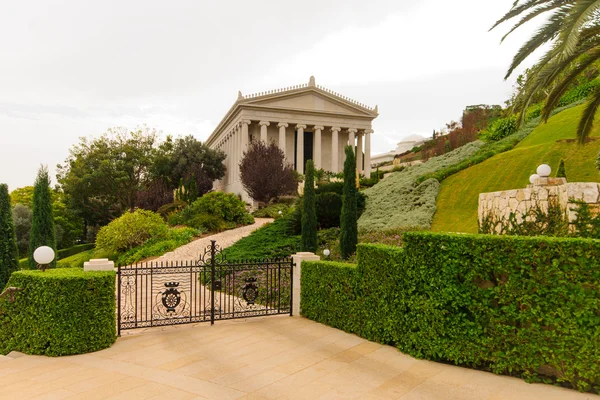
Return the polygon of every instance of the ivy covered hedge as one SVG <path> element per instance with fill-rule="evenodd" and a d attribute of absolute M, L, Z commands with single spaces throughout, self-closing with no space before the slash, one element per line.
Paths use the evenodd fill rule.
<path fill-rule="evenodd" d="M 14 350 L 29 354 L 57 356 L 87 353 L 106 348 L 112 345 L 116 338 L 115 295 L 115 273 L 111 271 L 107 272 L 85 272 L 77 268 L 61 268 L 59 269 L 19 271 L 12 274 L 7 286 L 22 289 L 15 296 L 15 302 L 11 303 L 7 298 L 0 299 L 0 355 Z"/>
<path fill-rule="evenodd" d="M 419 358 L 452 363 L 501 374 L 516 375 L 532 381 L 554 381 L 584 390 L 599 392 L 600 386 L 600 323 L 600 265 L 600 241 L 584 239 L 437 234 L 412 232 L 404 235 L 404 248 L 375 245 L 359 245 L 357 268 L 327 262 L 305 263 L 302 269 L 302 314 L 309 318 L 382 343 L 393 344 L 403 352 Z"/>

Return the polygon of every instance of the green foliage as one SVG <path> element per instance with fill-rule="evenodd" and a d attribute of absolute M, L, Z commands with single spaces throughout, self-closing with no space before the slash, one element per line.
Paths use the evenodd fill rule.
<path fill-rule="evenodd" d="M 228 248 L 224 249 L 224 253 L 228 259 L 235 260 L 253 258 L 263 258 L 286 257 L 299 251 L 301 243 L 300 236 L 296 235 L 290 235 L 288 227 L 289 222 L 285 216 L 276 220 L 260 228 L 247 237 L 241 239 Z"/>
<path fill-rule="evenodd" d="M 272 218 L 276 219 L 288 213 L 291 207 L 291 204 L 281 203 L 274 203 L 264 207 L 258 209 L 252 213 L 253 216 L 259 218 Z"/>
<path fill-rule="evenodd" d="M 404 237 L 404 249 L 379 245 L 359 245 L 357 269 L 327 262 L 307 262 L 302 265 L 302 314 L 309 318 L 382 343 L 395 345 L 404 353 L 415 357 L 491 371 L 495 373 L 521 376 L 531 381 L 552 380 L 584 390 L 598 390 L 600 365 L 589 361 L 600 358 L 600 348 L 597 344 L 600 296 L 593 283 L 598 281 L 600 273 L 596 260 L 600 257 L 600 242 L 587 239 L 417 233 L 406 233 Z"/>
<path fill-rule="evenodd" d="M 49 175 L 46 167 L 41 167 L 38 172 L 34 186 L 32 228 L 31 227 L 29 250 L 29 269 L 35 269 L 37 265 L 33 258 L 33 254 L 36 249 L 41 246 L 48 246 L 54 249 L 56 254 L 56 241 L 55 232 Z M 52 267 L 56 265 L 56 259 L 51 263 Z"/>
<path fill-rule="evenodd" d="M 15 225 L 16 231 L 17 244 L 20 257 L 28 257 L 29 251 L 29 246 L 31 227 L 33 214 L 30 208 L 22 204 L 18 203 L 12 208 L 13 221 Z"/>
<path fill-rule="evenodd" d="M 99 230 L 96 240 L 96 248 L 114 253 L 126 251 L 143 244 L 150 239 L 161 239 L 166 237 L 168 233 L 168 228 L 163 219 L 157 214 L 150 211 L 137 209 L 133 212 L 127 212 L 104 227 Z"/>
<path fill-rule="evenodd" d="M 225 193 L 218 191 L 214 191 L 206 194 L 187 207 L 181 212 L 183 217 L 184 221 L 190 220 L 195 216 L 199 214 L 207 214 L 219 217 L 225 221 L 240 224 L 248 224 L 253 222 L 246 210 L 246 204 L 233 193 Z"/>
<path fill-rule="evenodd" d="M 360 230 L 372 231 L 411 227 L 429 228 L 436 210 L 436 198 L 439 191 L 439 184 L 437 180 L 424 177 L 431 173 L 451 167 L 472 156 L 483 146 L 483 142 L 478 141 L 469 143 L 441 156 L 432 158 L 425 163 L 412 166 L 392 174 L 371 188 L 364 190 L 367 200 L 366 207 L 358 222 Z"/>
<path fill-rule="evenodd" d="M 563 178 L 567 178 L 566 174 L 565 163 L 563 159 L 561 159 L 558 170 L 557 169 L 556 177 Z"/>
<path fill-rule="evenodd" d="M 57 261 L 57 268 L 83 268 L 84 263 L 92 259 L 105 258 L 116 261 L 118 258 L 118 254 L 108 252 L 103 250 L 94 249 L 83 251 L 78 253 L 64 258 Z"/>
<path fill-rule="evenodd" d="M 302 221 L 301 232 L 301 245 L 302 251 L 311 252 L 316 252 L 317 246 L 317 216 L 314 183 L 314 163 L 311 159 L 306 162 L 304 187 Z"/>
<path fill-rule="evenodd" d="M 571 200 L 571 204 L 575 204 L 574 208 L 576 213 L 576 218 L 573 224 L 574 232 L 571 234 L 579 237 L 600 239 L 600 214 L 592 213 L 589 204 L 581 200 Z"/>
<path fill-rule="evenodd" d="M 60 250 L 57 253 L 57 260 L 60 260 L 74 255 L 79 253 L 93 249 L 95 245 L 92 243 L 88 243 L 86 244 L 82 244 L 78 245 L 68 248 Z"/>
<path fill-rule="evenodd" d="M 342 196 L 336 193 L 330 192 L 325 192 L 316 196 L 316 210 L 318 225 L 320 229 L 325 229 L 340 226 L 340 219 L 342 207 Z M 360 214 L 361 210 L 358 210 Z"/>
<path fill-rule="evenodd" d="M 195 229 L 187 227 L 182 228 L 175 228 L 169 229 L 167 236 L 163 238 L 157 238 L 151 239 L 143 244 L 132 249 L 122 254 L 120 254 L 116 260 L 118 265 L 128 265 L 147 259 L 147 258 L 159 256 L 176 249 L 192 241 L 198 235 L 199 231 Z"/>
<path fill-rule="evenodd" d="M 358 214 L 357 210 L 356 167 L 354 151 L 353 146 L 346 146 L 345 150 L 346 156 L 344 164 L 344 186 L 342 200 L 342 208 L 340 222 L 340 251 L 343 259 L 347 259 L 356 251 L 356 247 L 358 240 L 358 229 L 357 224 Z"/>
<path fill-rule="evenodd" d="M 0 353 L 5 354 L 11 351 L 18 351 L 30 354 L 56 356 L 79 354 L 97 351 L 111 346 L 116 339 L 115 280 L 115 272 L 84 272 L 80 269 L 50 269 L 44 272 L 38 271 L 18 271 L 12 274 L 8 285 L 22 289 L 15 297 L 16 301 L 12 304 L 6 299 L 0 299 Z"/>
<path fill-rule="evenodd" d="M 489 141 L 498 141 L 516 133 L 517 129 L 517 121 L 516 116 L 508 116 L 510 117 L 500 118 L 491 123 L 491 124 L 487 130 L 482 136 Z"/>
<path fill-rule="evenodd" d="M 335 193 L 341 196 L 343 195 L 344 185 L 344 181 L 338 182 L 330 182 L 319 184 L 315 190 L 315 193 L 318 195 L 325 193 Z M 365 209 L 366 205 L 366 199 L 367 197 L 365 193 L 361 191 L 357 191 L 356 195 L 357 205 L 357 210 L 360 217 Z"/>
<path fill-rule="evenodd" d="M 21 204 L 31 209 L 33 208 L 33 200 L 34 186 L 26 186 L 24 187 L 18 188 L 10 192 L 10 196 L 11 204 L 14 208 L 17 204 Z"/>
<path fill-rule="evenodd" d="M 600 176 L 596 170 L 592 161 L 598 153 L 600 142 L 594 141 L 582 146 L 577 145 L 572 135 L 582 110 L 580 106 L 560 109 L 556 110 L 557 115 L 553 116 L 546 124 L 538 124 L 538 120 L 530 121 L 514 135 L 499 142 L 485 144 L 481 153 L 474 156 L 477 160 L 470 159 L 455 168 L 439 171 L 434 175 L 439 179 L 444 179 L 437 200 L 437 211 L 433 220 L 432 229 L 436 231 L 468 232 L 477 233 L 477 220 L 478 196 L 482 193 L 522 188 L 529 184 L 529 177 L 542 162 L 557 166 L 562 158 L 569 166 L 569 179 L 574 182 L 589 182 L 600 181 Z M 594 129 L 591 136 L 598 138 L 600 127 Z M 516 145 L 504 142 L 514 140 Z M 506 144 L 508 148 L 495 148 Z M 516 143 L 520 136 L 522 141 Z"/>
<path fill-rule="evenodd" d="M 178 201 L 173 201 L 175 202 L 165 204 L 162 206 L 158 208 L 157 213 L 163 217 L 163 218 L 167 218 L 170 214 L 179 212 L 180 211 L 188 205 L 184 202 Z"/>
<path fill-rule="evenodd" d="M 8 281 L 12 272 L 16 271 L 19 265 L 18 258 L 18 251 L 15 226 L 13 220 L 8 187 L 6 184 L 0 184 L 0 293 Z"/>
<path fill-rule="evenodd" d="M 220 217 L 215 215 L 205 214 L 197 214 L 185 223 L 187 225 L 195 229 L 199 229 L 205 232 L 221 232 L 227 229 L 227 222 Z"/>

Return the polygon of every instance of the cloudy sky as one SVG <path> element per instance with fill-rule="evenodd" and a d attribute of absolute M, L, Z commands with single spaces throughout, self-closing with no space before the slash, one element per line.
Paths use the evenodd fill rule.
<path fill-rule="evenodd" d="M 237 92 L 250 93 L 308 82 L 310 75 L 315 75 L 317 83 L 369 105 L 379 105 L 380 116 L 374 121 L 373 154 L 390 151 L 402 137 L 417 133 L 427 136 L 450 120 L 459 119 L 464 106 L 472 104 L 502 104 L 510 92 L 514 80 L 502 80 L 512 55 L 535 27 L 526 27 L 500 45 L 500 38 L 508 26 L 488 34 L 488 29 L 511 5 L 514 0 L 419 0 L 321 0 L 285 1 L 279 0 L 229 1 L 186 0 L 20 1 L 0 0 L 0 182 L 8 182 L 10 189 L 32 184 L 39 164 L 47 164 L 54 176 L 54 165 L 63 161 L 80 136 L 97 136 L 113 126 L 135 127 L 144 123 L 172 135 L 192 134 L 201 140 L 206 139 L 237 97 Z"/>

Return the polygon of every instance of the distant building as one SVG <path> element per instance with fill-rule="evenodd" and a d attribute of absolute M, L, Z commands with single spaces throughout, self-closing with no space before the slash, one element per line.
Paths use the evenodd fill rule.
<path fill-rule="evenodd" d="M 345 159 L 344 147 L 349 144 L 358 149 L 356 156 L 358 170 L 369 177 L 371 169 L 370 148 L 372 131 L 372 122 L 378 115 L 377 106 L 371 107 L 348 98 L 316 84 L 313 76 L 308 83 L 301 85 L 244 96 L 239 92 L 237 100 L 205 143 L 211 148 L 222 150 L 227 156 L 225 163 L 227 170 L 226 175 L 214 185 L 215 189 L 240 194 L 245 200 L 249 199 L 240 181 L 239 164 L 244 152 L 251 141 L 275 142 L 284 153 L 287 161 L 300 173 L 304 173 L 304 165 L 307 160 L 314 160 L 315 167 L 334 172 L 342 172 Z"/>
<path fill-rule="evenodd" d="M 415 147 L 423 144 L 428 139 L 420 135 L 413 134 L 415 135 L 410 135 L 405 138 L 400 142 L 397 143 L 397 148 L 389 152 L 377 155 L 371 156 L 371 164 L 372 166 L 380 164 L 386 162 L 392 162 L 396 155 L 402 154 L 410 150 Z"/>

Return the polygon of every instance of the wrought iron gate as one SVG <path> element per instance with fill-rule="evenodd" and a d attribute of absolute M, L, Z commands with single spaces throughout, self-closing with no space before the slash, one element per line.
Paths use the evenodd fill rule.
<path fill-rule="evenodd" d="M 202 322 L 239 318 L 245 318 L 269 315 L 292 314 L 293 262 L 291 258 L 247 260 L 227 260 L 214 240 L 197 260 L 180 262 L 151 262 L 118 268 L 118 331 L 129 329 Z"/>

